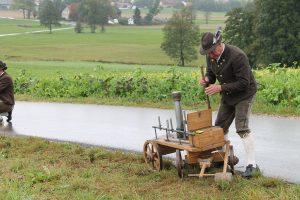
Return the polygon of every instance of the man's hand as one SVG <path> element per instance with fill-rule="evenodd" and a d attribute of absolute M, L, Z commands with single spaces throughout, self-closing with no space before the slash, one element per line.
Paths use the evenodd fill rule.
<path fill-rule="evenodd" d="M 216 93 L 218 93 L 222 91 L 221 86 L 222 85 L 211 84 L 211 85 L 205 88 L 205 93 L 208 95 L 212 95 Z"/>
<path fill-rule="evenodd" d="M 201 86 L 202 85 L 204 88 L 208 82 L 209 84 L 209 80 L 208 77 L 205 76 L 204 78 L 200 78 L 199 82 Z"/>

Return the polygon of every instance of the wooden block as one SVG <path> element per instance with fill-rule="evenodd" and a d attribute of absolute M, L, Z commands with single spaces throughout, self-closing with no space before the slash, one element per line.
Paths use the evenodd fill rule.
<path fill-rule="evenodd" d="M 198 159 L 201 158 L 203 159 L 211 157 L 212 153 L 211 155 L 211 151 L 204 151 L 202 152 L 187 152 L 186 159 L 189 164 L 193 164 L 198 163 Z"/>
<path fill-rule="evenodd" d="M 208 110 L 204 110 L 191 113 L 187 114 L 187 123 L 188 131 L 192 132 L 193 131 L 212 126 L 212 113 L 211 109 L 206 109 Z"/>
<path fill-rule="evenodd" d="M 204 131 L 202 134 L 197 134 L 193 136 L 189 136 L 189 140 L 190 144 L 192 144 L 197 148 L 201 148 L 199 149 L 206 150 L 213 149 L 217 147 L 221 147 L 226 143 L 224 137 L 223 129 L 219 127 L 209 127 L 211 128 L 200 129 Z"/>
<path fill-rule="evenodd" d="M 213 155 L 213 161 L 216 162 L 223 162 L 225 157 L 225 152 L 214 152 Z"/>

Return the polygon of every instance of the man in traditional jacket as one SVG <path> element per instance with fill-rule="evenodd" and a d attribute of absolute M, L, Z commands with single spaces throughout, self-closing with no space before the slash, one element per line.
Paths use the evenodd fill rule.
<path fill-rule="evenodd" d="M 259 169 L 255 162 L 254 145 L 254 139 L 249 127 L 249 116 L 251 112 L 251 107 L 253 103 L 257 89 L 257 85 L 251 70 L 247 56 L 242 50 L 234 46 L 222 43 L 221 31 L 220 30 L 215 34 L 208 32 L 204 34 L 201 41 L 200 52 L 201 55 L 206 55 L 207 65 L 207 69 L 205 77 L 200 79 L 200 85 L 207 86 L 205 89 L 205 93 L 209 95 L 220 93 L 221 95 L 221 100 L 219 109 L 215 124 L 215 125 L 223 128 L 226 139 L 227 137 L 228 130 L 234 119 L 235 118 L 236 131 L 242 139 L 245 148 L 247 165 L 246 166 L 246 170 L 243 174 L 244 178 L 249 178 L 259 171 Z M 219 83 L 215 83 L 217 79 Z"/>
<path fill-rule="evenodd" d="M 12 118 L 12 111 L 15 103 L 14 98 L 13 81 L 12 79 L 6 72 L 7 67 L 5 63 L 1 61 L 0 62 L 0 113 L 8 112 L 7 121 L 10 122 Z M 1 116 L 0 121 L 1 123 L 3 120 Z"/>

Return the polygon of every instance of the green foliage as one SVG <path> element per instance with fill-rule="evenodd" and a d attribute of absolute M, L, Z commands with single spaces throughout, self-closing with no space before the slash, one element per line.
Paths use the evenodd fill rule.
<path fill-rule="evenodd" d="M 80 16 L 90 25 L 91 29 L 91 33 L 95 33 L 95 31 L 97 27 L 95 26 L 100 25 L 101 27 L 101 31 L 104 32 L 105 30 L 105 26 L 108 22 L 109 17 L 113 15 L 114 15 L 114 10 L 112 6 L 110 0 L 83 0 L 81 4 L 79 10 Z"/>
<path fill-rule="evenodd" d="M 260 98 L 263 103 L 269 103 L 274 105 L 291 106 L 296 108 L 300 108 L 300 87 L 299 83 L 300 83 L 299 72 L 298 70 L 296 74 L 294 70 L 286 68 L 279 68 L 277 64 L 271 64 L 266 70 L 260 71 L 257 75 L 259 79 L 260 86 L 259 91 Z"/>
<path fill-rule="evenodd" d="M 262 61 L 265 63 L 282 63 L 290 65 L 295 61 L 300 61 L 300 52 L 299 48 L 300 44 L 300 39 L 299 26 L 300 22 L 299 1 L 295 0 L 279 0 L 275 1 L 269 0 L 257 0 L 257 6 L 260 11 L 258 15 L 257 32 L 259 36 L 259 41 L 262 48 L 261 54 L 263 54 Z"/>
<path fill-rule="evenodd" d="M 39 15 L 40 23 L 45 26 L 49 28 L 50 33 L 52 33 L 52 25 L 59 25 L 59 21 L 61 17 L 60 13 L 59 0 L 54 1 L 48 0 L 44 0 L 41 4 L 39 10 Z"/>
<path fill-rule="evenodd" d="M 134 17 L 133 15 L 134 23 L 137 25 L 141 25 L 141 18 L 142 20 L 141 16 L 141 12 L 139 8 L 136 8 L 134 12 Z"/>
<path fill-rule="evenodd" d="M 39 97 L 54 98 L 65 97 L 70 98 L 96 96 L 97 97 L 106 97 L 132 99 L 138 101 L 143 101 L 143 100 L 156 102 L 169 99 L 172 91 L 177 90 L 183 91 L 184 101 L 189 103 L 198 102 L 204 100 L 204 96 L 202 88 L 197 85 L 198 79 L 197 73 L 192 75 L 177 71 L 173 68 L 171 68 L 167 71 L 159 74 L 155 73 L 146 73 L 140 69 L 130 72 L 119 74 L 115 74 L 111 72 L 102 73 L 100 68 L 100 72 L 98 75 L 84 74 L 79 74 L 72 77 L 66 77 L 59 73 L 56 77 L 49 79 L 40 79 L 31 77 L 23 71 L 15 80 L 15 92 L 18 94 L 27 94 Z"/>
<path fill-rule="evenodd" d="M 83 28 L 81 24 L 80 20 L 77 20 L 76 23 L 76 27 L 75 25 L 74 31 L 77 33 L 81 33 L 83 29 Z"/>
<path fill-rule="evenodd" d="M 160 1 L 161 0 L 153 0 L 150 6 L 149 5 L 149 10 L 147 14 L 144 19 L 145 23 L 149 25 L 151 25 L 153 21 L 154 16 L 155 16 L 160 12 L 161 8 L 159 7 Z"/>
<path fill-rule="evenodd" d="M 258 46 L 256 41 L 257 39 L 254 28 L 256 22 L 255 17 L 256 14 L 254 10 L 254 6 L 249 5 L 246 10 L 246 8 L 240 8 L 234 9 L 226 14 L 227 18 L 226 22 L 225 33 L 224 37 L 227 43 L 238 46 L 240 48 L 244 50 L 247 55 L 249 59 L 250 65 L 254 65 L 257 58 L 258 53 Z"/>
<path fill-rule="evenodd" d="M 35 97 L 50 98 L 73 98 L 88 97 L 120 99 L 128 100 L 136 102 L 157 102 L 172 101 L 170 96 L 171 92 L 177 90 L 182 91 L 184 105 L 190 106 L 205 102 L 205 96 L 202 88 L 198 85 L 199 75 L 198 71 L 189 72 L 179 71 L 174 68 L 170 68 L 166 71 L 154 72 L 148 72 L 139 68 L 132 72 L 128 72 L 116 73 L 112 71 L 106 71 L 102 68 L 98 68 L 93 74 L 87 73 L 70 76 L 65 76 L 60 73 L 56 75 L 52 75 L 52 78 L 41 78 L 33 77 L 23 71 L 16 77 L 14 86 L 16 94 L 26 94 Z M 297 69 L 279 68 L 274 64 L 263 70 L 258 70 L 254 71 L 259 87 L 257 94 L 257 102 L 261 104 L 288 107 L 300 109 L 300 71 Z"/>
<path fill-rule="evenodd" d="M 250 63 L 258 65 L 260 64 L 281 63 L 291 66 L 294 61 L 299 61 L 300 59 L 299 43 L 300 39 L 299 28 L 300 18 L 299 11 L 299 7 L 294 5 L 298 5 L 295 0 L 280 0 L 275 2 L 271 0 L 257 0 L 253 3 L 249 3 L 245 8 L 238 8 L 227 13 L 228 19 L 226 20 L 225 37 L 226 41 L 243 49 L 250 58 Z"/>
<path fill-rule="evenodd" d="M 31 13 L 34 12 L 35 12 L 35 1 L 33 0 L 14 0 L 13 3 L 13 8 L 16 9 L 21 9 L 23 12 L 23 18 L 26 19 L 24 18 L 30 19 Z"/>
<path fill-rule="evenodd" d="M 164 35 L 164 39 L 162 45 L 161 43 L 161 48 L 165 51 L 167 55 L 174 59 L 178 61 L 179 65 L 184 66 L 186 62 L 189 62 L 197 58 L 197 52 L 195 46 L 199 44 L 200 40 L 200 32 L 198 26 L 194 22 L 194 16 L 190 9 L 186 8 L 179 12 L 175 12 L 172 17 L 168 22 L 163 29 Z"/>

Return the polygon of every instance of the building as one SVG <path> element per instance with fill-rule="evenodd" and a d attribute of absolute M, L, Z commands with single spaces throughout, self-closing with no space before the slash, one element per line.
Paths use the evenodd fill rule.
<path fill-rule="evenodd" d="M 6 10 L 10 9 L 11 5 L 12 7 L 13 1 L 11 0 L 0 0 L 0 10 Z"/>
<path fill-rule="evenodd" d="M 79 5 L 78 3 L 72 3 L 74 4 L 67 5 L 65 9 L 62 12 L 61 17 L 66 20 L 74 20 L 75 14 L 76 16 L 76 11 Z"/>

